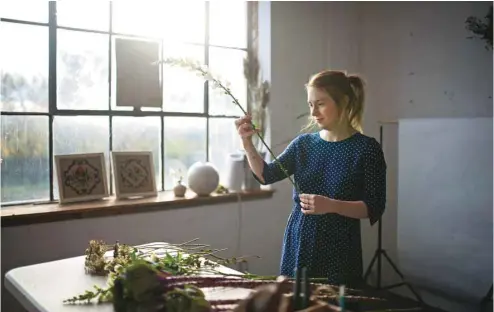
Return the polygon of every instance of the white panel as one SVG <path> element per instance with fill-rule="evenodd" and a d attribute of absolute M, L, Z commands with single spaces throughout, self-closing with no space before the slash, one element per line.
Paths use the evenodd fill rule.
<path fill-rule="evenodd" d="M 492 175 L 493 171 L 492 118 L 431 119 L 406 119 L 399 122 L 398 179 L 398 252 L 401 268 L 407 279 L 417 286 L 448 298 L 465 302 L 479 302 L 492 284 L 493 238 L 493 190 Z"/>
<path fill-rule="evenodd" d="M 162 107 L 162 94 L 160 84 L 160 66 L 152 64 L 160 59 L 160 47 L 158 42 L 140 40 L 117 38 L 115 42 L 116 66 L 116 106 L 144 107 Z"/>

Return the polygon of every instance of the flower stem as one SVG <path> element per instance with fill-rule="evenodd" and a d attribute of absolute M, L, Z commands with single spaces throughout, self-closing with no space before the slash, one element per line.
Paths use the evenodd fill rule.
<path fill-rule="evenodd" d="M 230 89 L 223 84 L 220 80 L 215 78 L 208 72 L 207 68 L 192 60 L 182 59 L 168 58 L 160 62 L 166 64 L 188 68 L 188 69 L 199 72 L 203 78 L 214 83 L 216 87 L 223 89 L 224 93 L 232 98 L 234 104 L 238 106 L 246 116 L 248 114 L 233 94 L 232 94 Z M 272 157 L 274 161 L 279 167 L 283 171 L 284 175 L 288 178 L 294 187 L 297 193 L 301 193 L 298 186 L 278 159 L 260 134 L 257 131 L 256 133 L 260 140 Z M 256 129 L 255 125 L 251 122 L 254 129 Z"/>
<path fill-rule="evenodd" d="M 290 181 L 295 188 L 298 194 L 300 192 L 299 191 L 298 187 L 286 170 L 281 163 L 274 154 L 273 152 L 268 145 L 264 140 L 264 138 L 258 133 L 260 132 L 256 132 L 256 134 L 259 138 L 265 147 L 278 165 L 285 175 Z M 245 115 L 247 115 L 247 113 L 245 110 L 234 96 L 229 89 L 225 87 L 218 80 L 218 85 L 224 90 L 225 90 L 226 94 L 230 96 L 238 107 L 240 108 Z M 254 130 L 256 129 L 254 124 L 251 121 L 251 124 Z"/>

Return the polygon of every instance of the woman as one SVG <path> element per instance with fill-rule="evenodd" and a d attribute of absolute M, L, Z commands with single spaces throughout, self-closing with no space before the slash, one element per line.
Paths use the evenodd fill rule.
<path fill-rule="evenodd" d="M 323 71 L 313 76 L 306 86 L 311 117 L 309 127 L 318 126 L 319 132 L 301 134 L 291 142 L 278 159 L 289 175 L 293 175 L 300 192 L 293 191 L 293 209 L 289 217 L 284 236 L 281 263 L 281 275 L 293 276 L 295 268 L 307 267 L 309 276 L 327 278 L 330 284 L 344 284 L 350 287 L 358 287 L 362 282 L 363 267 L 361 242 L 360 219 L 369 218 L 371 226 L 379 219 L 385 209 L 386 193 L 386 165 L 380 144 L 373 138 L 361 134 L 361 126 L 364 103 L 364 87 L 362 79 L 356 75 L 348 76 L 342 71 Z M 253 130 L 250 115 L 236 120 L 237 131 L 241 137 L 250 167 L 256 179 L 263 185 L 272 184 L 287 177 L 275 162 L 267 164 L 259 155 L 252 143 L 251 138 L 257 130 Z"/>

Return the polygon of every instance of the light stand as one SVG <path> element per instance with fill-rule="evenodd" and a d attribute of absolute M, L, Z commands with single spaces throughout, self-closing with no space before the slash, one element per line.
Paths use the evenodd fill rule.
<path fill-rule="evenodd" d="M 481 311 L 488 311 L 489 305 L 490 302 L 490 310 L 492 310 L 493 292 L 493 288 L 492 284 L 486 295 L 482 298 L 481 303 Z"/>
<path fill-rule="evenodd" d="M 420 303 L 425 304 L 421 297 L 414 289 L 410 284 L 406 282 L 403 274 L 399 270 L 388 255 L 385 249 L 382 248 L 382 217 L 378 221 L 378 246 L 372 259 L 364 275 L 364 280 L 367 281 L 372 268 L 377 259 L 377 283 L 376 288 L 378 289 L 387 290 L 398 287 L 403 286 L 407 286 L 415 296 Z M 382 261 L 381 256 L 384 256 L 385 258 L 394 270 L 401 278 L 402 282 L 383 287 L 381 284 L 382 275 Z M 380 125 L 380 131 L 379 142 L 382 148 L 383 146 L 383 128 L 384 124 L 397 124 L 397 122 L 381 122 Z"/>

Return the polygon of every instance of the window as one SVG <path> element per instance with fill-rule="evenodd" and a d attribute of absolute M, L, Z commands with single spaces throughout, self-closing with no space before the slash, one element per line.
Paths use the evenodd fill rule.
<path fill-rule="evenodd" d="M 131 107 L 116 106 L 115 42 L 116 38 L 134 38 L 159 40 L 162 56 L 190 56 L 206 64 L 230 83 L 234 93 L 242 103 L 246 103 L 247 84 L 243 74 L 243 59 L 247 57 L 247 2 L 192 2 L 162 1 L 143 5 L 136 2 L 89 2 L 64 0 L 53 2 L 29 3 L 29 11 L 21 0 L 2 7 L 0 27 L 2 46 L 0 50 L 1 68 L 1 172 L 2 204 L 18 204 L 24 202 L 45 202 L 59 199 L 53 159 L 58 154 L 105 152 L 111 182 L 110 151 L 147 150 L 153 151 L 158 189 L 171 190 L 175 184 L 171 170 L 181 170 L 185 174 L 189 166 L 197 161 L 210 161 L 215 165 L 223 178 L 226 170 L 225 161 L 228 154 L 241 147 L 233 125 L 233 120 L 243 113 L 233 105 L 226 95 L 219 94 L 194 74 L 178 68 L 162 68 L 163 107 L 135 110 Z M 114 194 L 112 183 L 109 190 Z"/>

